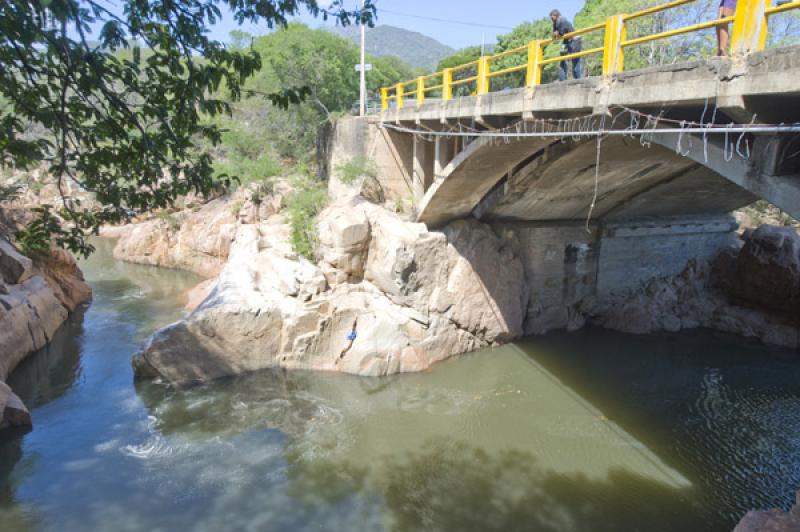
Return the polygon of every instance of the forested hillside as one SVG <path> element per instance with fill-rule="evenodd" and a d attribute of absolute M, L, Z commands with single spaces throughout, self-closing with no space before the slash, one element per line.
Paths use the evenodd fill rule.
<path fill-rule="evenodd" d="M 388 25 L 380 25 L 373 28 L 369 28 L 366 33 L 366 49 L 368 53 L 378 57 L 395 56 L 410 66 L 427 70 L 433 69 L 441 59 L 453 53 L 454 49 L 429 36 L 416 32 Z M 337 27 L 332 30 L 338 34 L 347 38 L 356 43 L 360 42 L 360 30 L 356 27 L 350 26 L 348 27 Z"/>

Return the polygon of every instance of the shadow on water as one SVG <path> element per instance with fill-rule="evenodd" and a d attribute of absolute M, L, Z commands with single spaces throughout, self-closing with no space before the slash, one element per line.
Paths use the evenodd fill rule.
<path fill-rule="evenodd" d="M 698 512 L 686 499 L 676 498 L 672 488 L 621 470 L 610 472 L 607 481 L 592 480 L 580 475 L 556 475 L 539 466 L 534 456 L 524 451 L 512 450 L 492 454 L 464 443 L 429 441 L 425 447 L 403 459 L 387 463 L 387 475 L 381 487 L 388 506 L 392 513 L 394 530 L 461 531 L 503 531 L 514 530 L 555 531 L 575 531 L 690 530 L 698 521 Z"/>
<path fill-rule="evenodd" d="M 83 325 L 86 308 L 82 306 L 76 309 L 54 335 L 49 345 L 22 361 L 9 377 L 8 383 L 29 409 L 34 409 L 58 398 L 71 388 L 80 377 L 81 368 L 80 359 L 84 329 Z"/>
<path fill-rule="evenodd" d="M 707 331 L 695 331 L 638 336 L 591 328 L 575 333 L 557 333 L 525 341 L 519 346 L 567 386 L 579 391 L 584 398 L 698 487 L 699 504 L 714 510 L 713 520 L 721 529 L 730 528 L 751 508 L 791 507 L 800 483 L 800 405 L 800 354 L 792 350 L 770 347 L 732 335 Z"/>
<path fill-rule="evenodd" d="M 677 488 L 620 468 L 609 471 L 604 481 L 578 474 L 556 473 L 542 465 L 533 453 L 517 449 L 484 449 L 457 435 L 424 437 L 420 446 L 402 451 L 382 444 L 379 434 L 367 454 L 340 452 L 343 442 L 370 416 L 379 416 L 385 407 L 396 409 L 395 399 L 412 395 L 419 385 L 414 378 L 362 379 L 341 376 L 267 371 L 185 389 L 175 389 L 144 382 L 137 384 L 137 392 L 155 420 L 154 428 L 162 434 L 202 441 L 216 436 L 234 440 L 241 435 L 267 429 L 287 437 L 282 453 L 287 465 L 287 493 L 298 507 L 286 511 L 287 529 L 311 527 L 312 521 L 287 517 L 293 513 L 317 515 L 331 508 L 354 506 L 352 500 L 360 500 L 378 516 L 379 528 L 401 531 L 431 530 L 490 531 L 528 530 L 555 531 L 582 530 L 618 531 L 639 530 L 689 530 L 699 522 L 708 522 L 702 508 L 695 507 L 692 488 Z M 343 419 L 326 400 L 333 395 L 338 405 L 361 405 L 362 412 L 349 407 Z M 350 529 L 367 530 L 368 525 Z"/>

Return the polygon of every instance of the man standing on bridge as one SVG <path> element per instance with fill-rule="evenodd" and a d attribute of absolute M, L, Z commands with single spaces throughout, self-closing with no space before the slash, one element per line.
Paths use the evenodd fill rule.
<path fill-rule="evenodd" d="M 566 35 L 575 31 L 573 26 L 569 20 L 562 16 L 558 10 L 554 10 L 550 12 L 550 17 L 553 22 L 553 39 L 559 39 Z M 583 62 L 581 57 L 560 62 L 559 81 L 565 81 L 568 77 L 568 61 L 571 61 L 573 65 L 573 75 L 574 79 L 579 79 L 583 77 Z M 582 49 L 582 40 L 579 36 L 575 38 L 568 38 L 563 40 L 561 52 L 562 56 L 580 52 Z"/>

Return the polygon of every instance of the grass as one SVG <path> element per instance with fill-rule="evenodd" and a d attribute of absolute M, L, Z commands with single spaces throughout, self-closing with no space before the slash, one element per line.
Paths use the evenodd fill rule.
<path fill-rule="evenodd" d="M 345 185 L 352 185 L 359 179 L 363 177 L 377 177 L 377 167 L 373 161 L 363 156 L 353 157 L 349 162 L 337 167 L 339 174 L 339 178 Z"/>
<path fill-rule="evenodd" d="M 323 182 L 305 177 L 300 177 L 295 184 L 295 191 L 287 198 L 286 209 L 291 230 L 291 244 L 297 253 L 314 262 L 317 257 L 319 242 L 317 223 L 317 217 L 327 204 L 328 200 L 327 188 Z"/>
<path fill-rule="evenodd" d="M 159 211 L 156 215 L 156 219 L 166 222 L 167 225 L 171 230 L 176 231 L 180 229 L 181 225 L 180 221 L 173 215 L 166 211 Z"/>
<path fill-rule="evenodd" d="M 234 217 L 238 217 L 240 213 L 243 206 L 243 202 L 240 200 L 236 200 L 238 201 L 233 202 L 231 206 L 231 212 Z"/>

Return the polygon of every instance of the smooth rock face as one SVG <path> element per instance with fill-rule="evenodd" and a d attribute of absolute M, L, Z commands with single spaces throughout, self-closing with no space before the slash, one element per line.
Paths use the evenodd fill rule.
<path fill-rule="evenodd" d="M 511 244 L 497 237 L 490 228 L 476 222 L 456 222 L 440 233 L 429 233 L 423 225 L 408 222 L 360 198 L 349 198 L 330 207 L 320 216 L 321 268 L 296 255 L 288 244 L 288 230 L 277 217 L 257 225 L 238 226 L 229 259 L 209 297 L 186 319 L 157 332 L 133 362 L 137 375 L 163 378 L 172 382 L 198 381 L 270 367 L 335 370 L 362 375 L 378 375 L 421 370 L 447 357 L 520 337 L 527 302 L 523 267 Z M 337 358 L 349 344 L 346 337 L 357 319 L 357 339 L 339 362 Z"/>
<path fill-rule="evenodd" d="M 3 237 L 0 237 L 0 278 L 5 284 L 10 285 L 19 284 L 33 276 L 33 264 L 31 260 L 20 253 Z"/>
<path fill-rule="evenodd" d="M 66 251 L 55 249 L 35 263 L 21 253 L 0 233 L 0 429 L 11 426 L 30 425 L 30 414 L 19 399 L 4 382 L 12 370 L 28 355 L 44 347 L 72 310 L 91 297 L 91 289 L 83 280 L 83 276 L 71 255 Z"/>
<path fill-rule="evenodd" d="M 219 274 L 227 259 L 230 245 L 237 222 L 233 199 L 216 199 L 201 207 L 196 212 L 187 210 L 164 218 L 157 218 L 138 224 L 104 229 L 100 235 L 119 239 L 114 251 L 114 257 L 120 260 L 149 265 L 190 270 L 202 276 L 211 278 Z"/>

